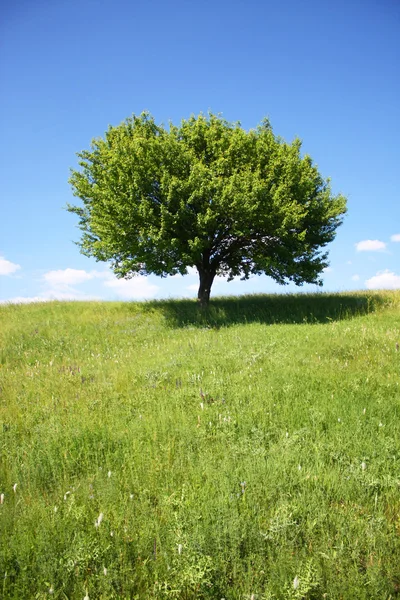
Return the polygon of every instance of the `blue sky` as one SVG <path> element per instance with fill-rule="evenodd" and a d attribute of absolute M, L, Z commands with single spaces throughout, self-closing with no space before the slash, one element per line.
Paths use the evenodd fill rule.
<path fill-rule="evenodd" d="M 107 266 L 82 256 L 73 241 L 79 239 L 76 217 L 63 209 L 73 199 L 68 183 L 69 167 L 77 167 L 76 152 L 89 147 L 92 138 L 103 135 L 109 124 L 116 125 L 130 115 L 148 109 L 158 122 L 168 124 L 209 109 L 231 121 L 241 121 L 243 128 L 253 128 L 267 115 L 276 133 L 289 141 L 298 136 L 325 178 L 331 176 L 333 191 L 348 196 L 348 214 L 330 249 L 330 267 L 324 275 L 325 291 L 384 288 L 400 288 L 400 210 L 399 185 L 400 163 L 400 3 L 396 0 L 280 1 L 230 0 L 195 2 L 179 0 L 150 1 L 104 0 L 16 0 L 4 6 L 0 28 L 1 131 L 0 302 L 77 298 L 130 299 L 196 296 L 197 274 L 161 279 L 153 276 L 117 281 Z M 267 277 L 256 277 L 246 282 L 216 280 L 213 295 L 264 292 L 299 291 L 295 286 L 280 287 Z M 315 291 L 313 285 L 299 289 Z"/>

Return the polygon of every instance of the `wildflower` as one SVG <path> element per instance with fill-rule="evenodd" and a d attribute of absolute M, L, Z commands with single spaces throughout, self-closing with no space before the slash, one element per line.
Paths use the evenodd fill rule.
<path fill-rule="evenodd" d="M 107 478 L 111 478 L 112 473 L 111 470 L 109 470 L 107 476 L 109 477 Z"/>
<path fill-rule="evenodd" d="M 89 596 L 88 595 L 87 591 L 86 590 L 86 594 L 83 600 L 90 600 Z"/>
<path fill-rule="evenodd" d="M 48 593 L 51 595 L 54 593 L 54 589 L 52 585 L 49 589 Z"/>
<path fill-rule="evenodd" d="M 290 437 L 289 436 L 289 434 L 287 430 L 286 432 L 286 438 Z"/>
<path fill-rule="evenodd" d="M 361 464 L 361 469 L 364 470 L 366 469 L 366 464 L 367 463 L 363 462 Z"/>
<path fill-rule="evenodd" d="M 13 486 L 13 490 L 15 494 L 16 493 L 16 489 L 18 484 L 16 482 Z"/>
<path fill-rule="evenodd" d="M 183 548 L 182 544 L 178 544 L 178 554 L 181 554 L 182 552 L 182 548 Z"/>
<path fill-rule="evenodd" d="M 302 468 L 300 464 L 298 465 L 298 469 L 300 472 Z"/>
<path fill-rule="evenodd" d="M 1 493 L 0 496 L 0 504 L 3 504 L 4 503 L 4 499 L 5 497 L 4 493 Z"/>
<path fill-rule="evenodd" d="M 293 587 L 295 590 L 298 589 L 299 585 L 299 579 L 297 575 L 296 575 L 293 581 Z"/>
<path fill-rule="evenodd" d="M 107 576 L 107 572 L 108 572 L 106 567 L 104 567 L 103 570 L 104 576 Z"/>
<path fill-rule="evenodd" d="M 338 420 L 339 424 L 341 421 L 341 419 L 339 417 Z"/>
<path fill-rule="evenodd" d="M 56 506 L 54 506 L 54 512 L 56 513 L 58 511 L 58 507 Z"/>
<path fill-rule="evenodd" d="M 132 493 L 130 493 L 130 497 L 129 495 L 131 502 L 133 500 L 134 496 L 134 494 Z"/>
<path fill-rule="evenodd" d="M 380 421 L 379 426 L 380 427 L 384 426 L 383 425 Z"/>
<path fill-rule="evenodd" d="M 70 491 L 67 491 L 64 496 L 64 500 L 67 500 L 68 495 L 72 494 L 71 493 Z"/>
<path fill-rule="evenodd" d="M 98 518 L 97 518 L 95 522 L 95 526 L 97 529 L 100 525 L 104 517 L 103 513 L 100 513 Z"/>
<path fill-rule="evenodd" d="M 363 413 L 365 416 L 366 412 L 366 408 L 363 409 Z"/>
<path fill-rule="evenodd" d="M 242 489 L 242 491 L 241 489 L 243 495 L 245 492 L 246 485 L 246 481 L 244 481 L 240 483 L 240 485 Z"/>
<path fill-rule="evenodd" d="M 200 404 L 201 410 L 204 410 L 204 404 L 202 401 Z"/>

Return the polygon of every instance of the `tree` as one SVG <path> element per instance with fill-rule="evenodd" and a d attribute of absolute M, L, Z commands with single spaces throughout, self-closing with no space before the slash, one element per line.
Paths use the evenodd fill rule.
<path fill-rule="evenodd" d="M 70 181 L 74 194 L 82 200 L 82 206 L 68 206 L 68 210 L 78 215 L 82 237 L 79 243 L 82 253 L 102 261 L 110 261 L 116 276 L 128 278 L 136 274 L 155 274 L 161 276 L 187 273 L 187 267 L 195 266 L 200 277 L 198 299 L 202 306 L 208 305 L 213 280 L 217 274 L 245 279 L 254 274 L 266 274 L 282 285 L 293 280 L 298 286 L 305 282 L 321 284 L 320 275 L 327 264 L 327 254 L 319 250 L 332 240 L 346 210 L 346 198 L 332 195 L 328 180 L 323 179 L 309 156 L 301 156 L 301 142 L 297 138 L 290 144 L 275 136 L 267 119 L 254 130 L 246 131 L 237 123 L 232 124 L 214 114 L 194 116 L 168 128 L 157 125 L 150 113 L 143 113 L 107 130 L 104 138 L 93 139 L 91 150 L 78 153 L 80 170 L 72 170 Z"/>

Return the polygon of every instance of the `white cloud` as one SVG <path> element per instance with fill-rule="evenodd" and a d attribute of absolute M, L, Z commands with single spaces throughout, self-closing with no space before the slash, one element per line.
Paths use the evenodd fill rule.
<path fill-rule="evenodd" d="M 0 303 L 5 304 L 9 303 L 14 304 L 24 304 L 38 302 L 49 302 L 58 300 L 61 301 L 79 301 L 99 300 L 99 297 L 82 293 L 72 288 L 69 288 L 65 291 L 54 289 L 49 289 L 35 296 L 28 297 L 20 296 L 15 297 L 5 300 L 1 300 Z"/>
<path fill-rule="evenodd" d="M 198 291 L 199 285 L 200 284 L 192 284 L 186 287 L 186 289 L 190 291 Z"/>
<path fill-rule="evenodd" d="M 19 296 L 17 297 L 12 298 L 5 300 L 0 300 L 0 304 L 23 304 L 36 302 L 40 302 L 47 301 L 45 300 L 39 296 L 31 297 L 25 297 Z"/>
<path fill-rule="evenodd" d="M 110 273 L 105 279 L 104 286 L 112 289 L 120 297 L 124 299 L 140 299 L 153 298 L 159 290 L 158 286 L 150 283 L 147 278 L 147 277 L 139 275 L 135 276 L 130 279 L 118 279 Z"/>
<path fill-rule="evenodd" d="M 360 280 L 360 276 L 357 274 L 354 275 L 350 278 L 354 281 L 358 281 Z"/>
<path fill-rule="evenodd" d="M 19 296 L 0 302 L 5 303 L 20 303 L 43 302 L 58 300 L 68 301 L 73 300 L 98 300 L 104 295 L 104 287 L 114 291 L 115 295 L 123 299 L 141 299 L 152 298 L 157 294 L 159 287 L 149 282 L 148 278 L 139 275 L 130 279 L 118 279 L 110 270 L 99 271 L 95 270 L 89 271 L 70 268 L 48 271 L 42 276 L 41 280 L 44 285 L 44 289 L 35 296 L 26 297 Z M 103 295 L 97 286 L 96 294 L 85 293 L 75 287 L 82 284 L 95 279 L 100 280 L 103 290 Z"/>
<path fill-rule="evenodd" d="M 21 268 L 20 265 L 13 263 L 12 262 L 5 259 L 4 257 L 0 256 L 0 275 L 9 275 L 13 273 Z"/>
<path fill-rule="evenodd" d="M 379 272 L 374 276 L 365 282 L 367 289 L 400 289 L 400 276 L 386 269 L 386 270 Z"/>
<path fill-rule="evenodd" d="M 99 299 L 98 296 L 87 294 L 78 290 L 73 286 L 87 282 L 96 278 L 104 278 L 109 276 L 109 272 L 105 271 L 97 271 L 95 270 L 89 271 L 68 268 L 50 271 L 43 275 L 42 280 L 48 288 L 46 289 L 33 299 L 27 301 L 41 301 L 62 300 L 66 301 L 73 300 L 94 300 Z"/>
<path fill-rule="evenodd" d="M 61 289 L 51 289 L 47 290 L 40 295 L 41 301 L 64 300 L 64 301 L 77 300 L 85 301 L 92 300 L 99 300 L 98 296 L 83 293 L 78 290 L 68 287 Z"/>
<path fill-rule="evenodd" d="M 380 251 L 385 249 L 387 245 L 383 242 L 379 240 L 364 240 L 355 244 L 357 251 Z"/>
<path fill-rule="evenodd" d="M 327 266 L 324 270 L 323 268 L 323 273 L 325 274 L 330 273 L 334 270 L 331 267 Z"/>
<path fill-rule="evenodd" d="M 94 299 L 94 297 L 83 293 L 73 287 L 91 280 L 97 279 L 102 280 L 103 286 L 114 291 L 117 296 L 123 299 L 142 299 L 154 297 L 159 289 L 159 287 L 150 283 L 146 277 L 139 275 L 130 279 L 119 279 L 111 272 L 107 270 L 101 271 L 94 270 L 90 271 L 67 268 L 68 269 L 50 271 L 45 274 L 42 279 L 50 287 L 39 297 L 48 299 L 69 300 L 85 300 Z"/>
<path fill-rule="evenodd" d="M 395 234 L 393 235 L 392 235 L 390 239 L 391 239 L 392 242 L 400 242 L 400 234 Z"/>
<path fill-rule="evenodd" d="M 105 277 L 109 274 L 104 271 L 96 271 L 94 270 L 90 272 L 82 270 L 67 268 L 68 269 L 49 271 L 43 276 L 43 280 L 47 283 L 53 286 L 66 286 L 79 284 L 94 278 Z"/>

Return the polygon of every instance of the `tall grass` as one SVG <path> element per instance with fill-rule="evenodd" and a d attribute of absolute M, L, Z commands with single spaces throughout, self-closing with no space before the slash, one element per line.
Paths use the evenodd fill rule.
<path fill-rule="evenodd" d="M 215 299 L 207 314 L 190 301 L 135 303 L 53 303 L 1 307 L 0 402 L 1 419 L 0 508 L 0 596 L 8 599 L 43 598 L 94 599 L 287 599 L 388 599 L 400 596 L 400 324 L 400 293 L 276 296 Z"/>

